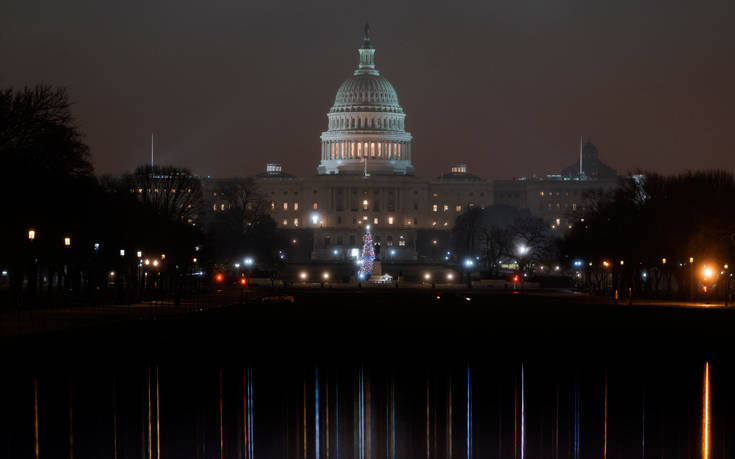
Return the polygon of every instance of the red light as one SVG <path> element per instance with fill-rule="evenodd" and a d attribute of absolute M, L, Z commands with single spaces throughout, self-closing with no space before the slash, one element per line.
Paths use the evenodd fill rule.
<path fill-rule="evenodd" d="M 517 275 L 513 276 L 513 282 L 517 282 L 515 283 L 519 282 L 519 277 L 520 276 Z"/>
<path fill-rule="evenodd" d="M 243 286 L 247 285 L 247 278 L 243 277 L 241 277 L 240 282 L 241 285 Z"/>
<path fill-rule="evenodd" d="M 217 273 L 215 277 L 215 280 L 220 283 L 224 280 L 224 275 L 221 273 Z"/>

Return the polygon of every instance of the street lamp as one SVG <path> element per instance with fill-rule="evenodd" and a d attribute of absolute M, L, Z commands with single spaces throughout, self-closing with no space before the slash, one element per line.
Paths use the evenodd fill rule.
<path fill-rule="evenodd" d="M 31 242 L 32 241 L 34 240 L 36 236 L 36 232 L 35 229 L 29 229 L 28 232 L 28 238 Z"/>
<path fill-rule="evenodd" d="M 63 239 L 64 244 L 66 247 L 70 247 L 71 243 L 71 238 L 67 236 Z"/>

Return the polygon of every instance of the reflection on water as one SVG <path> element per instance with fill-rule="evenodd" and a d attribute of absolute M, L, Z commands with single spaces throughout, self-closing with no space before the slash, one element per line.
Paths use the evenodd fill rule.
<path fill-rule="evenodd" d="M 265 458 L 324 459 L 512 458 L 727 457 L 728 430 L 727 419 L 732 403 L 725 388 L 731 386 L 733 376 L 708 362 L 682 362 L 678 365 L 617 361 L 602 364 L 561 361 L 497 361 L 491 359 L 455 365 L 438 361 L 430 365 L 404 361 L 364 362 L 335 365 L 283 365 L 276 361 L 238 366 L 192 365 L 182 362 L 102 368 L 49 368 L 13 372 L 2 377 L 2 457 L 139 458 Z"/>

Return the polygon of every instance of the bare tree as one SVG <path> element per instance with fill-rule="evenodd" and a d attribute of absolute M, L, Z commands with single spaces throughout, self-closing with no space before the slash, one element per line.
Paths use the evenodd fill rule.
<path fill-rule="evenodd" d="M 123 177 L 123 185 L 140 198 L 142 202 L 151 206 L 157 214 L 174 221 L 193 223 L 202 210 L 203 200 L 200 180 L 192 174 L 189 170 L 170 166 L 155 166 L 145 165 L 137 168 L 132 174 L 128 174 Z"/>
<path fill-rule="evenodd" d="M 549 259 L 553 248 L 553 243 L 548 225 L 542 219 L 531 217 L 524 217 L 515 221 L 510 229 L 515 246 L 514 250 L 518 260 L 519 268 L 523 272 L 531 269 L 533 265 L 545 261 Z"/>
<path fill-rule="evenodd" d="M 497 276 L 499 271 L 498 261 L 504 257 L 511 256 L 511 234 L 507 229 L 494 226 L 482 227 L 482 234 L 481 232 L 482 243 L 485 253 L 487 265 L 490 272 L 493 276 Z"/>

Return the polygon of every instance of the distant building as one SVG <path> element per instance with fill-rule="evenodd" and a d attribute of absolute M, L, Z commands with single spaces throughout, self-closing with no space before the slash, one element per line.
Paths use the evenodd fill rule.
<path fill-rule="evenodd" d="M 380 257 L 386 260 L 415 260 L 419 257 L 418 248 L 428 246 L 437 253 L 449 239 L 436 232 L 449 232 L 458 216 L 475 206 L 482 208 L 495 204 L 504 204 L 528 210 L 558 228 L 568 225 L 568 211 L 581 210 L 584 193 L 594 189 L 607 189 L 616 185 L 615 171 L 598 161 L 596 148 L 589 142 L 583 149 L 583 176 L 574 175 L 572 165 L 561 174 L 543 178 L 488 181 L 469 172 L 466 164 L 458 164 L 434 179 L 416 178 L 412 159 L 411 134 L 405 130 L 405 115 L 392 84 L 375 68 L 374 49 L 366 27 L 357 69 L 339 88 L 333 105 L 327 115 L 328 127 L 321 135 L 321 154 L 316 176 L 300 177 L 286 173 L 280 164 L 268 163 L 265 171 L 252 178 L 267 201 L 270 213 L 280 229 L 286 231 L 292 244 L 301 246 L 301 253 L 320 260 L 343 260 L 358 255 L 366 227 L 370 224 L 375 242 L 380 245 Z M 212 195 L 214 211 L 224 210 L 227 206 L 223 196 Z M 309 254 L 303 247 L 307 242 L 312 247 Z M 428 233 L 428 241 L 417 240 Z"/>

